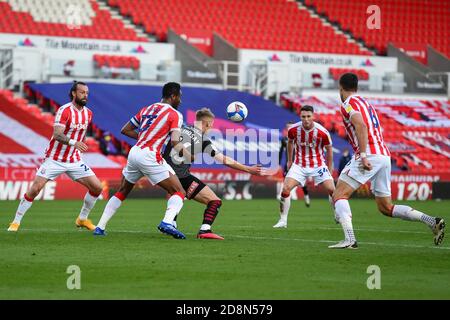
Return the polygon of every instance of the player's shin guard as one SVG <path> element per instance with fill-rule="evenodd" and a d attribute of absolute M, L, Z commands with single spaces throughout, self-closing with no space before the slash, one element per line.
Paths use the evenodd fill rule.
<path fill-rule="evenodd" d="M 176 215 L 178 214 L 183 206 L 184 199 L 184 195 L 183 194 L 179 192 L 175 192 L 168 200 L 167 205 L 167 207 L 163 221 L 165 223 L 172 224 Z"/>
<path fill-rule="evenodd" d="M 21 224 L 20 223 L 24 215 L 32 205 L 34 199 L 27 196 L 27 194 L 25 193 L 23 199 L 20 201 L 13 223 Z"/>
<path fill-rule="evenodd" d="M 87 219 L 90 212 L 95 205 L 96 202 L 100 194 L 94 194 L 89 191 L 85 194 L 83 205 L 79 215 L 79 219 L 81 220 L 85 220 Z"/>
<path fill-rule="evenodd" d="M 351 211 L 348 200 L 346 199 L 339 199 L 334 203 L 336 215 L 338 221 L 341 225 L 344 233 L 345 239 L 351 242 L 355 242 L 356 240 L 354 234 L 352 223 L 352 218 Z"/>
<path fill-rule="evenodd" d="M 280 200 L 280 219 L 281 219 L 286 222 L 287 222 L 287 219 L 290 207 L 291 202 L 290 193 L 286 193 L 282 192 Z"/>
<path fill-rule="evenodd" d="M 214 201 L 210 201 L 207 205 L 207 207 L 204 212 L 204 216 L 202 225 L 200 229 L 200 230 L 204 231 L 212 229 L 211 228 L 211 226 L 216 218 L 219 212 L 219 210 L 222 204 L 222 200 L 212 200 Z"/>
<path fill-rule="evenodd" d="M 113 216 L 120 207 L 122 203 L 125 199 L 127 197 L 120 192 L 116 192 L 116 194 L 112 197 L 111 197 L 106 206 L 99 222 L 97 225 L 100 229 L 105 230 L 108 222 Z"/>
<path fill-rule="evenodd" d="M 435 218 L 428 215 L 412 208 L 408 206 L 402 205 L 394 205 L 392 209 L 392 217 L 398 218 L 409 221 L 418 221 L 422 222 L 426 224 L 431 228 L 433 228 L 435 224 Z"/>

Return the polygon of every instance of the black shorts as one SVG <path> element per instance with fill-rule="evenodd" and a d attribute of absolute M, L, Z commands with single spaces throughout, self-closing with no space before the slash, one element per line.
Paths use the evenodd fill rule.
<path fill-rule="evenodd" d="M 196 177 L 192 175 L 183 178 L 179 178 L 180 182 L 186 193 L 187 200 L 188 199 L 193 199 L 202 189 L 206 187 L 206 184 L 205 184 L 200 180 Z"/>

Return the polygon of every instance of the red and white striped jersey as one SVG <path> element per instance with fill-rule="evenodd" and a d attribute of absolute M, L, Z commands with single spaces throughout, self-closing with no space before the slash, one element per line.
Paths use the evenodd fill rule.
<path fill-rule="evenodd" d="M 67 103 L 59 108 L 56 114 L 55 119 L 54 126 L 61 126 L 65 127 L 64 134 L 70 139 L 77 141 L 84 141 L 87 129 L 92 120 L 92 111 L 84 106 L 80 111 L 71 103 Z M 81 160 L 81 153 L 73 146 L 63 144 L 52 137 L 49 143 L 49 145 L 45 152 L 45 157 L 58 161 L 68 163 L 77 162 Z"/>
<path fill-rule="evenodd" d="M 294 163 L 302 167 L 309 168 L 317 168 L 326 165 L 326 162 L 324 156 L 324 146 L 332 145 L 332 141 L 329 132 L 321 125 L 315 122 L 313 128 L 307 130 L 302 126 L 302 122 L 300 121 L 291 126 L 288 131 L 288 137 L 290 140 L 294 140 L 295 152 L 295 156 Z"/>
<path fill-rule="evenodd" d="M 350 95 L 341 106 L 340 110 L 343 117 L 345 128 L 351 144 L 354 150 L 355 154 L 359 154 L 360 150 L 358 144 L 355 127 L 350 120 L 352 115 L 356 113 L 360 113 L 368 131 L 368 144 L 366 148 L 366 154 L 376 154 L 390 156 L 390 152 L 384 142 L 382 134 L 382 130 L 380 122 L 374 107 L 359 95 Z"/>
<path fill-rule="evenodd" d="M 183 122 L 183 115 L 170 105 L 165 103 L 156 103 L 149 106 L 142 108 L 134 117 L 130 119 L 131 124 L 139 130 L 138 137 L 137 146 L 143 149 L 148 147 L 150 151 L 155 151 L 159 154 L 161 154 L 162 145 L 165 145 L 170 138 L 169 133 L 174 130 L 181 130 L 181 126 Z"/>

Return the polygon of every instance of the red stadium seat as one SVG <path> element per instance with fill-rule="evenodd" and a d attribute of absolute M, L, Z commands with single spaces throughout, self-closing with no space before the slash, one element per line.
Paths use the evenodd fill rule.
<path fill-rule="evenodd" d="M 92 17 L 92 25 L 82 25 L 80 29 L 69 29 L 66 24 L 36 21 L 34 19 L 32 9 L 28 12 L 21 12 L 13 11 L 11 5 L 6 2 L 0 2 L 0 33 L 12 33 L 31 34 L 55 36 L 86 38 L 128 40 L 148 42 L 147 38 L 139 38 L 133 30 L 126 28 L 121 20 L 113 19 L 109 11 L 99 8 L 96 1 L 90 0 L 91 7 L 94 12 L 94 17 Z"/>
<path fill-rule="evenodd" d="M 381 54 L 385 53 L 389 42 L 399 43 L 397 45 L 405 44 L 422 46 L 429 44 L 439 51 L 450 57 L 450 30 L 448 22 L 448 17 L 450 10 L 450 2 L 446 0 L 422 1 L 402 1 L 380 0 L 375 3 L 370 0 L 365 0 L 349 2 L 344 2 L 340 0 L 308 0 L 307 5 L 315 7 L 319 13 L 325 14 L 330 20 L 339 23 L 343 30 L 350 30 L 356 38 L 363 39 L 368 46 L 374 48 Z M 364 14 L 367 8 L 374 3 L 382 10 L 381 29 L 368 30 L 366 26 L 366 22 L 368 15 Z M 410 27 L 414 24 L 414 28 Z"/>
<path fill-rule="evenodd" d="M 344 35 L 336 33 L 331 27 L 324 25 L 318 18 L 312 17 L 307 10 L 299 8 L 296 3 L 283 0 L 262 1 L 258 0 L 249 0 L 237 2 L 233 0 L 213 1 L 159 0 L 150 1 L 130 0 L 115 0 L 107 2 L 112 6 L 117 6 L 122 14 L 129 15 L 134 22 L 142 24 L 146 31 L 152 33 L 161 41 L 165 41 L 169 27 L 174 28 L 178 34 L 187 30 L 194 29 L 207 33 L 216 32 L 238 47 L 258 49 L 325 52 L 372 55 L 367 50 L 363 50 L 354 43 L 350 43 Z M 179 8 L 169 15 L 159 9 L 167 6 Z M 312 39 L 321 39 L 321 42 L 313 42 Z M 239 34 L 243 37 L 235 37 Z"/>

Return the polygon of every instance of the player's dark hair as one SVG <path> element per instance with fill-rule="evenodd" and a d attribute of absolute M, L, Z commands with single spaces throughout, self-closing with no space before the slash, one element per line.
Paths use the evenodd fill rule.
<path fill-rule="evenodd" d="M 358 78 L 356 74 L 352 73 L 344 73 L 340 78 L 339 83 L 342 88 L 346 91 L 352 91 L 356 92 L 358 88 Z"/>
<path fill-rule="evenodd" d="M 162 98 L 166 99 L 172 97 L 170 96 L 175 95 L 179 96 L 181 92 L 181 86 L 179 83 L 173 82 L 169 82 L 164 85 L 162 91 Z"/>
<path fill-rule="evenodd" d="M 86 86 L 87 84 L 81 81 L 78 81 L 74 80 L 71 88 L 69 92 L 69 97 L 71 101 L 74 97 L 72 94 L 72 92 L 76 92 L 78 84 L 79 85 L 84 85 Z"/>
<path fill-rule="evenodd" d="M 300 112 L 303 111 L 309 111 L 313 113 L 314 113 L 314 108 L 312 106 L 308 105 L 305 105 L 301 107 Z"/>

